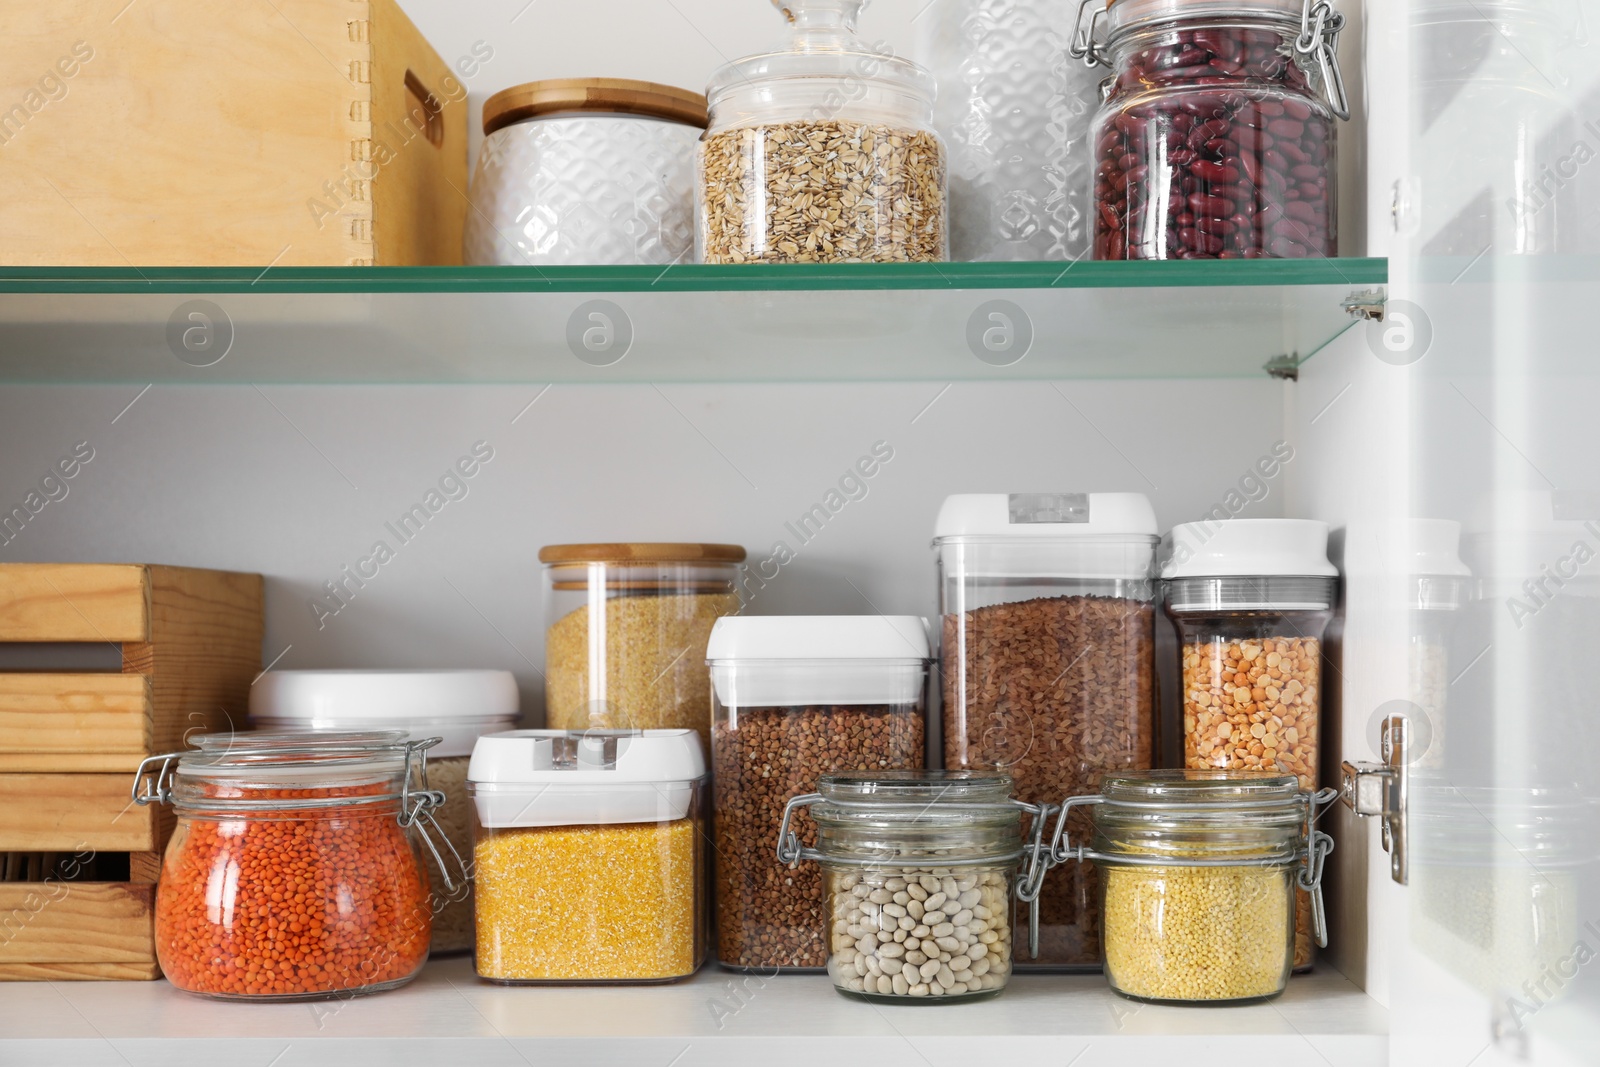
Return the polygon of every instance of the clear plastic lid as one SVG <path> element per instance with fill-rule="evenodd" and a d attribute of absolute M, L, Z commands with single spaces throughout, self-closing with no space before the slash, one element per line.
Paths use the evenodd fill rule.
<path fill-rule="evenodd" d="M 870 44 L 855 35 L 858 17 L 868 0 L 772 0 L 789 24 L 789 31 L 776 49 L 728 63 L 713 74 L 707 89 L 712 128 L 749 120 L 792 121 L 810 119 L 822 121 L 844 117 L 897 119 L 923 126 L 930 124 L 936 81 L 926 69 L 897 55 L 884 43 Z"/>

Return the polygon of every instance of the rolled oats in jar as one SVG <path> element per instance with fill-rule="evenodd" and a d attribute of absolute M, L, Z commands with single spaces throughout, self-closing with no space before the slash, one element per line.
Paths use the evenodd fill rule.
<path fill-rule="evenodd" d="M 1097 790 L 1103 773 L 1149 768 L 1154 756 L 1154 647 L 1156 518 L 1148 498 L 1135 493 L 1047 493 L 1039 494 L 966 494 L 947 497 L 937 520 L 935 543 L 940 574 L 943 741 L 946 767 L 1002 770 L 1014 779 L 1019 798 L 1036 804 Z M 1099 969 L 1099 901 L 1092 864 L 1079 864 L 1054 874 L 1042 891 L 1037 955 L 1026 945 L 1017 954 L 1018 969 Z M 1078 811 L 1076 833 L 1087 833 L 1087 816 Z"/>
<path fill-rule="evenodd" d="M 828 929 L 821 873 L 811 865 L 788 869 L 773 861 L 784 806 L 792 796 L 814 791 L 822 774 L 923 768 L 925 748 L 925 694 L 929 656 L 924 621 L 912 616 L 754 616 L 719 619 L 708 648 L 713 694 L 712 754 L 715 851 L 717 954 L 722 965 L 759 971 L 823 969 L 828 957 Z M 798 813 L 794 828 L 805 845 L 815 845 L 816 831 L 809 814 Z"/>
<path fill-rule="evenodd" d="M 708 89 L 710 124 L 698 150 L 700 187 L 696 205 L 698 250 L 703 263 L 791 262 L 937 262 L 948 257 L 944 148 L 932 126 L 934 82 L 926 70 L 900 57 L 885 43 L 869 45 L 855 36 L 856 19 L 866 0 L 788 0 L 777 5 L 791 25 L 781 48 L 731 63 L 716 72 Z"/>
<path fill-rule="evenodd" d="M 1309 519 L 1233 519 L 1182 524 L 1173 529 L 1163 572 L 1167 612 L 1179 631 L 1184 767 L 1195 769 L 1266 771 L 1295 774 L 1303 790 L 1317 789 L 1322 687 L 1322 635 L 1332 615 L 1338 584 L 1337 571 L 1327 559 L 1327 524 Z M 1297 907 L 1295 967 L 1309 966 L 1313 957 L 1309 900 L 1303 893 Z"/>

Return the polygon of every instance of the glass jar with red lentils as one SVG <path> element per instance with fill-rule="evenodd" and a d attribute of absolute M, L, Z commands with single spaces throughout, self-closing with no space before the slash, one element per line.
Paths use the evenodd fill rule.
<path fill-rule="evenodd" d="M 466 876 L 458 858 L 445 864 L 451 849 L 430 815 L 444 796 L 427 788 L 425 750 L 440 739 L 413 741 L 402 731 L 315 734 L 213 734 L 194 739 L 194 750 L 144 760 L 133 785 L 136 803 L 172 803 L 177 822 L 165 856 L 156 898 L 155 933 L 159 965 L 175 987 L 223 999 L 316 999 L 375 992 L 404 984 L 414 977 L 427 959 L 432 923 L 432 899 L 419 847 L 432 849 L 446 880 Z"/>
<path fill-rule="evenodd" d="M 1350 117 L 1335 50 L 1343 19 L 1328 0 L 1084 0 L 1071 49 L 1074 55 L 1112 68 L 1090 136 L 1094 144 L 1095 259 L 1114 260 L 1319 257 L 1336 255 L 1335 120 Z"/>

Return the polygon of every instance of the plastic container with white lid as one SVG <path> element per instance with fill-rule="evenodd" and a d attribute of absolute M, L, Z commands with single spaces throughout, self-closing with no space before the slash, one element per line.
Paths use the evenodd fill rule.
<path fill-rule="evenodd" d="M 1297 775 L 1302 789 L 1314 792 L 1318 785 L 1322 639 L 1336 601 L 1339 574 L 1327 556 L 1328 525 L 1320 521 L 1295 519 L 1231 519 L 1181 524 L 1169 534 L 1163 567 L 1166 611 L 1179 629 L 1185 767 L 1196 769 L 1271 771 Z M 1309 895 L 1297 892 L 1295 967 L 1309 967 L 1314 954 Z"/>
<path fill-rule="evenodd" d="M 430 762 L 443 757 L 469 756 L 479 735 L 513 728 L 519 715 L 519 692 L 512 672 L 498 670 L 283 670 L 265 672 L 250 689 L 250 721 L 257 729 L 284 730 L 342 731 L 379 728 L 407 730 L 413 737 L 441 737 L 440 743 L 429 752 Z"/>
<path fill-rule="evenodd" d="M 473 841 L 470 803 L 466 789 L 467 759 L 479 734 L 515 728 L 519 715 L 519 691 L 511 671 L 453 669 L 449 670 L 277 670 L 265 672 L 250 689 L 250 724 L 257 730 L 326 733 L 382 729 L 406 731 L 412 739 L 439 737 L 440 742 L 425 753 L 431 786 L 445 795 L 445 803 L 433 814 L 443 832 L 461 856 L 469 856 Z M 440 892 L 445 882 L 431 855 L 425 853 L 434 910 L 430 950 L 436 954 L 467 951 L 472 945 L 473 908 L 470 885 L 462 885 L 450 894 Z"/>
<path fill-rule="evenodd" d="M 930 655 L 925 621 L 915 616 L 734 616 L 720 619 L 713 628 L 707 651 L 713 690 L 712 721 L 713 805 L 716 839 L 717 955 L 723 966 L 760 971 L 822 971 L 828 959 L 826 911 L 820 872 L 810 865 L 789 869 L 773 862 L 784 807 L 791 796 L 813 792 L 823 774 L 922 769 L 925 761 L 925 694 Z M 815 824 L 804 814 L 795 827 L 806 844 L 815 844 Z"/>
<path fill-rule="evenodd" d="M 593 731 L 517 730 L 479 739 L 467 774 L 478 825 L 474 854 L 477 918 L 476 970 L 480 977 L 506 983 L 667 981 L 693 974 L 705 957 L 707 904 L 703 826 L 707 768 L 697 732 L 685 729 Z"/>
<path fill-rule="evenodd" d="M 946 768 L 1001 770 L 1013 777 L 1019 799 L 1037 804 L 1098 790 L 1103 773 L 1149 769 L 1155 752 L 1154 630 L 1158 529 L 1154 509 L 1142 493 L 1072 493 L 961 494 L 947 497 L 937 517 L 934 543 L 939 566 L 944 754 Z M 1077 864 L 1047 882 L 1041 895 L 1038 954 L 1018 946 L 1017 969 L 1098 969 L 1101 961 L 1098 894 L 1092 864 Z M 1074 833 L 1088 833 L 1087 814 L 1074 812 Z"/>

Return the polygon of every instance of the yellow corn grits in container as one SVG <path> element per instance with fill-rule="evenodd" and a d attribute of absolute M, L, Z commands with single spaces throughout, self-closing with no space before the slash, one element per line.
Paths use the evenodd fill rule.
<path fill-rule="evenodd" d="M 476 969 L 481 978 L 506 981 L 663 980 L 689 975 L 696 967 L 696 907 L 697 827 L 694 818 L 665 822 L 497 829 L 484 832 L 476 843 Z"/>

